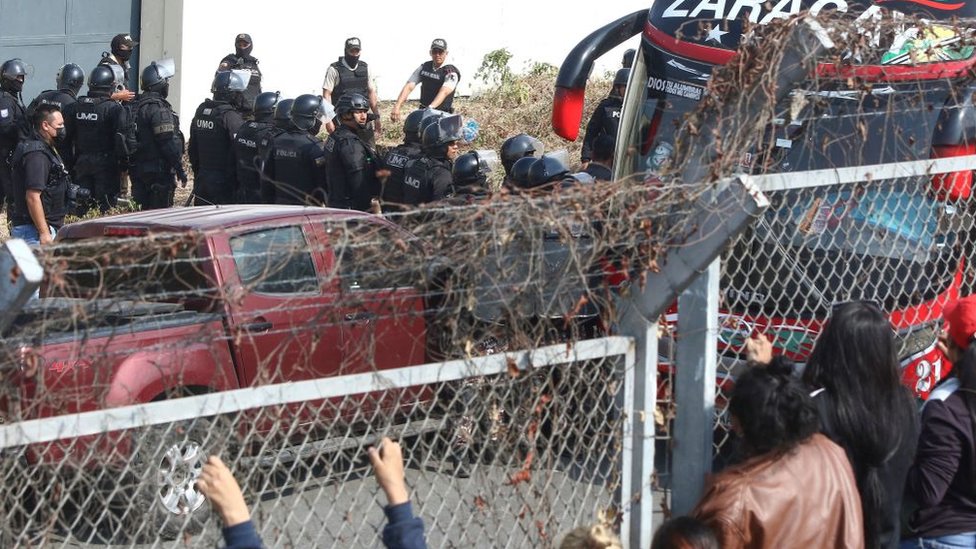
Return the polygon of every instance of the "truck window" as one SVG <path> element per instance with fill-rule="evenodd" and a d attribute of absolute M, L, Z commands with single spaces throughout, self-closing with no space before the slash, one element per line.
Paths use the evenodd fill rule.
<path fill-rule="evenodd" d="M 309 245 L 300 226 L 290 226 L 264 229 L 233 237 L 230 241 L 233 258 L 242 283 L 252 291 L 261 293 L 278 294 L 303 293 L 317 292 L 318 284 L 313 261 L 309 249 Z"/>
<path fill-rule="evenodd" d="M 422 264 L 424 255 L 422 249 L 406 235 L 390 227 L 366 221 L 351 220 L 343 224 L 331 224 L 327 226 L 330 242 L 334 251 L 339 275 L 344 289 L 357 290 L 370 290 L 411 287 L 420 282 L 418 266 Z"/>
<path fill-rule="evenodd" d="M 53 264 L 47 270 L 51 273 L 46 292 L 46 297 L 102 298 L 184 302 L 195 299 L 212 299 L 216 294 L 211 261 L 198 253 L 203 237 L 193 233 L 188 233 L 135 238 L 97 238 L 65 241 L 54 250 Z"/>

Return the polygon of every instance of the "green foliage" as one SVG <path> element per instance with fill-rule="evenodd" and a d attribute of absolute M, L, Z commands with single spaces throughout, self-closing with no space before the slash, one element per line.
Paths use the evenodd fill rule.
<path fill-rule="evenodd" d="M 483 58 L 481 66 L 475 74 L 475 78 L 489 85 L 498 86 L 507 86 L 512 84 L 515 78 L 509 66 L 509 62 L 513 56 L 506 48 L 501 48 L 487 53 Z"/>

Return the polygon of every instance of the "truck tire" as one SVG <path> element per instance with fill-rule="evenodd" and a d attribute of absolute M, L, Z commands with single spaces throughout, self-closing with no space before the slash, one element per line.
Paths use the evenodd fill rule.
<path fill-rule="evenodd" d="M 130 506 L 130 517 L 138 527 L 141 538 L 170 540 L 200 534 L 211 517 L 211 506 L 196 488 L 195 483 L 208 457 L 212 455 L 220 456 L 230 464 L 234 456 L 230 454 L 233 424 L 223 417 L 205 417 L 176 423 L 156 426 L 145 432 L 141 439 L 136 440 L 130 469 L 139 477 Z"/>

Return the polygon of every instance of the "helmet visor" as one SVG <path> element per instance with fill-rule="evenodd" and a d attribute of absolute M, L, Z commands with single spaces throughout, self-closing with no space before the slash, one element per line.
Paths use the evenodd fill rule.
<path fill-rule="evenodd" d="M 242 92 L 247 89 L 251 76 L 251 72 L 247 70 L 242 70 L 236 69 L 231 71 L 228 88 L 228 91 L 233 92 Z"/>
<path fill-rule="evenodd" d="M 474 151 L 479 161 L 479 168 L 482 173 L 491 173 L 502 169 L 502 167 L 499 155 L 495 150 L 484 149 Z"/>
<path fill-rule="evenodd" d="M 166 79 L 175 76 L 175 60 L 172 58 L 166 58 L 152 62 L 155 66 L 160 79 Z"/>

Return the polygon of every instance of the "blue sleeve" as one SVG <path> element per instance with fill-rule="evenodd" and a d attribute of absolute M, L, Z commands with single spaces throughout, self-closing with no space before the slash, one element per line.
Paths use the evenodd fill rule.
<path fill-rule="evenodd" d="M 264 547 L 261 540 L 256 531 L 252 521 L 246 521 L 246 522 L 230 527 L 223 529 L 223 535 L 226 546 L 226 549 L 263 549 Z"/>
<path fill-rule="evenodd" d="M 424 534 L 424 525 L 422 519 L 413 516 L 411 503 L 409 501 L 402 504 L 384 507 L 384 511 L 389 523 L 383 528 L 382 537 L 384 545 L 389 549 L 427 549 Z"/>

